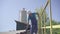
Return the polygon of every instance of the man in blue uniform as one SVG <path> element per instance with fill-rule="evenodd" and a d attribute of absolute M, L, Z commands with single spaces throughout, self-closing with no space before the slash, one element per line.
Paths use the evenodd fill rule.
<path fill-rule="evenodd" d="M 36 14 L 38 15 L 38 13 L 34 13 L 29 12 L 28 23 L 30 19 L 31 20 L 31 24 L 32 26 L 30 30 L 31 32 L 31 34 L 35 33 L 36 34 L 37 34 L 38 26 L 37 28 L 37 23 Z"/>

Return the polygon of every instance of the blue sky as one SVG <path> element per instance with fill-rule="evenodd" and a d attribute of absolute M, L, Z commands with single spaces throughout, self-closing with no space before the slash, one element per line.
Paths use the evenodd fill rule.
<path fill-rule="evenodd" d="M 16 24 L 14 20 L 18 20 L 19 14 L 19 10 L 23 8 L 27 8 L 25 9 L 30 10 L 33 12 L 34 12 L 35 8 L 38 8 L 42 6 L 43 5 L 44 7 L 46 0 L 0 0 L 0 32 L 3 32 L 11 30 L 16 30 Z M 53 15 L 52 13 L 53 20 L 60 21 L 60 14 L 59 16 L 60 12 L 60 0 L 52 0 L 52 11 Z M 46 10 L 49 16 L 49 14 L 48 10 L 49 12 L 48 6 Z"/>

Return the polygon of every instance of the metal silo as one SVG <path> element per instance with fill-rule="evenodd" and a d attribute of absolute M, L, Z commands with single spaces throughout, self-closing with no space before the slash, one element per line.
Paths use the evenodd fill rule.
<path fill-rule="evenodd" d="M 24 7 L 21 12 L 21 22 L 26 23 L 27 23 L 27 12 Z"/>

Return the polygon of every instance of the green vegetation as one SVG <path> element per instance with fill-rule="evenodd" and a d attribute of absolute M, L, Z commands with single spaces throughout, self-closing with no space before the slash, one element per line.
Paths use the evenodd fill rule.
<path fill-rule="evenodd" d="M 60 28 L 59 28 L 54 29 L 53 27 L 53 34 L 60 34 Z M 52 23 L 52 25 L 59 25 L 60 23 L 60 22 L 57 22 L 53 20 Z M 47 34 L 50 34 L 50 30 L 48 29 L 46 29 Z M 50 23 L 48 21 L 48 24 L 45 25 L 49 26 Z"/>

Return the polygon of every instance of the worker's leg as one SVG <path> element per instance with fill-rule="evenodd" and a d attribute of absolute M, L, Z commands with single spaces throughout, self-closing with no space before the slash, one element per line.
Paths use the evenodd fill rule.
<path fill-rule="evenodd" d="M 34 33 L 37 34 L 38 27 L 37 26 L 37 20 L 33 20 L 32 23 L 32 32 L 31 30 L 32 34 Z"/>
<path fill-rule="evenodd" d="M 33 34 L 33 29 L 31 24 L 30 29 L 30 34 Z"/>
<path fill-rule="evenodd" d="M 33 33 L 37 34 L 37 30 L 36 32 Z"/>
<path fill-rule="evenodd" d="M 36 26 L 38 25 L 34 25 L 34 33 L 37 34 L 38 27 Z"/>

